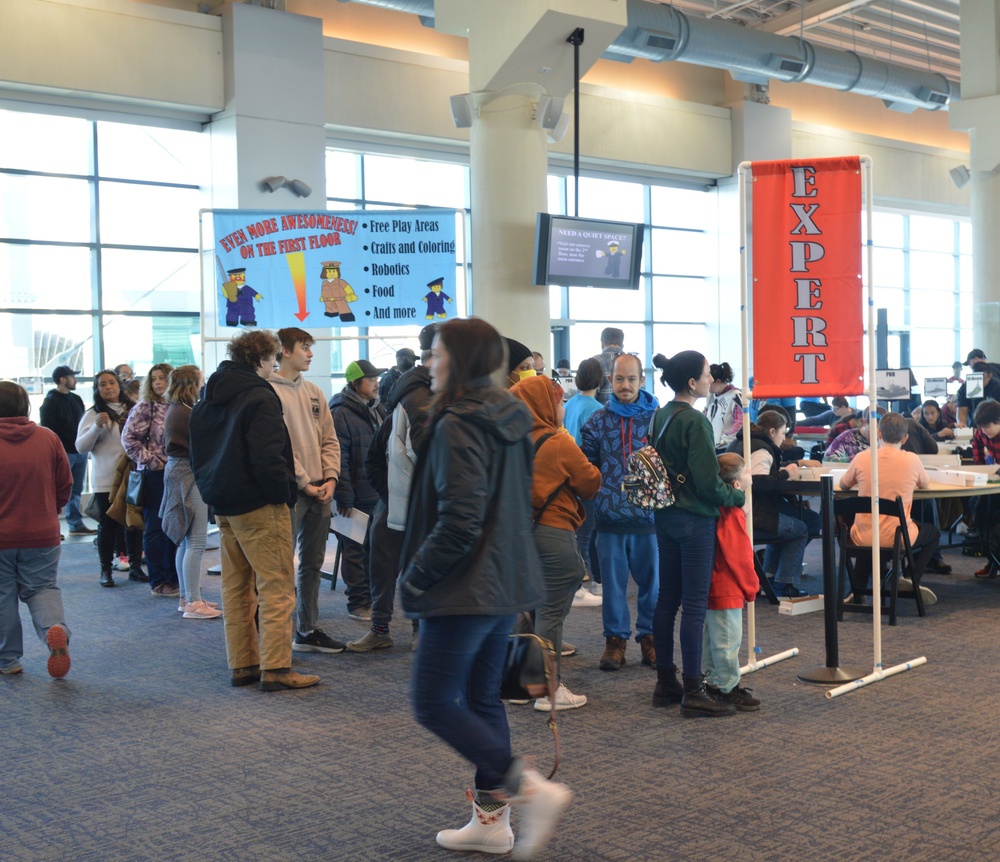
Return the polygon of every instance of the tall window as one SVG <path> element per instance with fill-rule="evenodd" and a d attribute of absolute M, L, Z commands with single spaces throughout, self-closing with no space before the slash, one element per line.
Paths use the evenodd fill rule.
<path fill-rule="evenodd" d="M 66 364 L 90 377 L 99 369 L 128 361 L 142 375 L 153 362 L 190 363 L 200 360 L 199 327 L 198 213 L 208 149 L 203 134 L 193 132 L 0 110 L 4 134 L 0 139 L 0 336 L 6 345 L 0 375 L 22 380 L 36 398 L 52 384 L 49 377 L 54 366 Z"/>

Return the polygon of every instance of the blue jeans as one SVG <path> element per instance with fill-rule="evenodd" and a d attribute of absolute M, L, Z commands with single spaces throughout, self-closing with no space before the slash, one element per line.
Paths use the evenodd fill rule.
<path fill-rule="evenodd" d="M 181 596 L 189 603 L 202 601 L 201 587 L 202 562 L 207 538 L 208 516 L 208 506 L 203 500 L 197 486 L 193 485 L 190 492 L 189 501 L 192 508 L 192 517 L 188 531 L 177 548 L 175 562 Z"/>
<path fill-rule="evenodd" d="M 431 617 L 421 620 L 419 644 L 412 670 L 412 700 L 417 721 L 476 766 L 475 787 L 482 790 L 501 788 L 512 761 L 509 728 L 505 708 L 500 699 L 500 686 L 508 639 L 515 619 L 511 616 L 457 615 Z"/>
<path fill-rule="evenodd" d="M 164 493 L 164 471 L 146 469 L 144 479 L 145 500 L 143 511 L 145 525 L 143 544 L 146 557 L 150 587 L 155 588 L 163 584 L 176 585 L 178 581 L 175 561 L 176 547 L 163 531 L 160 510 Z"/>
<path fill-rule="evenodd" d="M 673 506 L 655 512 L 659 553 L 660 591 L 654 618 L 654 638 L 658 667 L 671 668 L 674 664 L 674 628 L 678 609 L 683 609 L 680 630 L 680 642 L 684 677 L 701 679 L 703 630 L 716 548 L 716 518 L 693 514 Z"/>
<path fill-rule="evenodd" d="M 65 517 L 67 525 L 70 530 L 78 530 L 84 526 L 83 518 L 80 507 L 84 479 L 86 472 L 88 454 L 73 454 L 67 453 L 68 460 L 73 480 L 73 486 L 70 499 L 65 508 Z"/>
<path fill-rule="evenodd" d="M 631 634 L 631 621 L 626 593 L 630 571 L 638 587 L 636 623 L 636 640 L 653 632 L 653 615 L 657 604 L 658 584 L 657 542 L 654 534 L 622 534 L 598 532 L 597 547 L 601 568 L 603 596 L 602 612 L 605 638 L 614 636 L 628 639 Z"/>
<path fill-rule="evenodd" d="M 0 668 L 17 667 L 23 654 L 23 637 L 18 602 L 23 602 L 28 607 L 36 633 L 43 644 L 49 627 L 57 624 L 65 626 L 65 618 L 61 593 L 55 582 L 61 546 L 44 548 L 14 549 L 0 550 Z"/>
<path fill-rule="evenodd" d="M 794 585 L 801 584 L 803 562 L 806 547 L 809 541 L 809 531 L 805 522 L 787 514 L 778 514 L 778 531 L 769 531 L 754 528 L 754 542 L 767 543 L 764 558 L 764 569 L 766 574 L 776 582 Z"/>
<path fill-rule="evenodd" d="M 706 683 L 728 693 L 737 686 L 741 678 L 739 658 L 739 652 L 742 642 L 742 608 L 735 609 L 707 610 L 703 641 L 703 661 Z"/>

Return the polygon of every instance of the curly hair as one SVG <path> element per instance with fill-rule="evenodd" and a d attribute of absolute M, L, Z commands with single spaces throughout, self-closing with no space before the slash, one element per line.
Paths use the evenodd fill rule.
<path fill-rule="evenodd" d="M 232 361 L 256 370 L 264 359 L 274 359 L 281 350 L 281 344 L 277 337 L 271 332 L 267 330 L 246 330 L 233 337 L 227 347 L 227 353 Z"/>
<path fill-rule="evenodd" d="M 141 400 L 150 403 L 161 402 L 165 399 L 156 394 L 152 387 L 154 372 L 162 372 L 165 378 L 169 381 L 169 375 L 173 371 L 173 367 L 166 363 L 159 363 L 152 366 L 149 372 L 143 380 L 141 391 Z"/>

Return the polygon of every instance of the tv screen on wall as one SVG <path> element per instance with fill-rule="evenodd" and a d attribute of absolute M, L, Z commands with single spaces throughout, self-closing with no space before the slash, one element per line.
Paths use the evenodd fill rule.
<path fill-rule="evenodd" d="M 644 224 L 614 222 L 539 213 L 537 217 L 534 282 L 538 285 L 553 285 L 638 289 L 640 285 Z"/>

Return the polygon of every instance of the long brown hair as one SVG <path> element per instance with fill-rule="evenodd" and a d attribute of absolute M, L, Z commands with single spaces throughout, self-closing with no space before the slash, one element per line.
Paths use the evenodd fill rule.
<path fill-rule="evenodd" d="M 473 317 L 466 319 L 452 319 L 441 325 L 436 334 L 449 354 L 448 378 L 443 390 L 437 393 L 431 405 L 431 414 L 436 417 L 449 405 L 461 399 L 468 391 L 470 382 L 479 378 L 488 378 L 504 362 L 504 346 L 501 336 L 494 327 L 482 319 Z"/>
<path fill-rule="evenodd" d="M 152 380 L 154 371 L 159 371 L 163 373 L 164 377 L 168 380 L 173 367 L 166 363 L 159 363 L 152 366 L 143 381 L 141 392 L 141 400 L 150 403 L 164 402 L 164 399 L 156 394 L 152 387 Z"/>
<path fill-rule="evenodd" d="M 192 408 L 199 398 L 202 377 L 200 369 L 194 365 L 183 365 L 172 370 L 168 378 L 168 385 L 164 398 L 171 403 L 182 404 Z"/>

